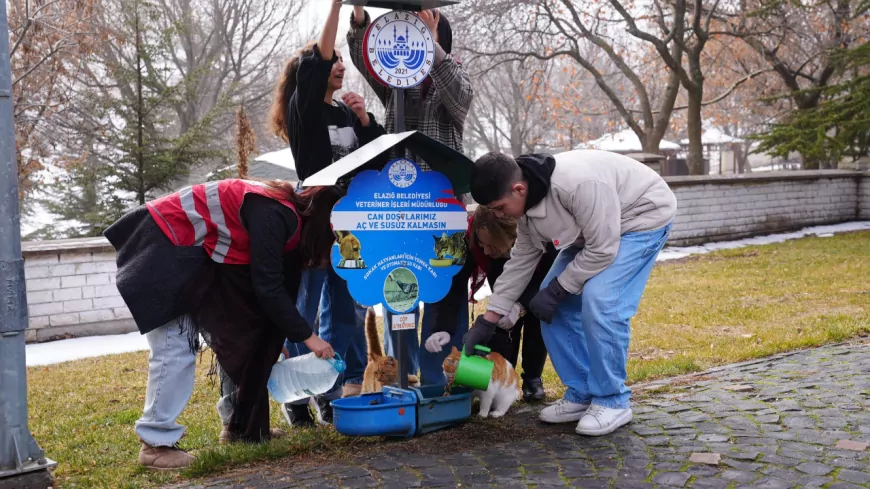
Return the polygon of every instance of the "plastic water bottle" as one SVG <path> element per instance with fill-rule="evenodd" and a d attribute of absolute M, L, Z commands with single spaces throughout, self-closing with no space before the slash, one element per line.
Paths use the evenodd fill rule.
<path fill-rule="evenodd" d="M 300 356 L 279 361 L 272 368 L 267 387 L 273 399 L 282 404 L 306 398 L 327 392 L 334 384 L 340 373 L 345 370 L 346 364 L 337 353 L 333 359 L 320 359 L 313 353 Z"/>

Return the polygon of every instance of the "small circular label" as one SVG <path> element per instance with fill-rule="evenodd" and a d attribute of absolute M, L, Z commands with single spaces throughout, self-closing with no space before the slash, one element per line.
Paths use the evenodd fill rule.
<path fill-rule="evenodd" d="M 401 188 L 406 188 L 413 184 L 417 177 L 417 168 L 410 160 L 404 159 L 397 159 L 392 162 L 388 170 L 388 173 L 390 181 L 394 186 Z"/>
<path fill-rule="evenodd" d="M 371 75 L 385 85 L 396 88 L 406 88 L 416 86 L 426 78 L 434 62 L 434 40 L 431 32 L 423 21 L 414 13 L 402 11 L 394 11 L 383 15 L 374 20 L 367 30 L 363 43 L 363 53 L 367 68 Z"/>

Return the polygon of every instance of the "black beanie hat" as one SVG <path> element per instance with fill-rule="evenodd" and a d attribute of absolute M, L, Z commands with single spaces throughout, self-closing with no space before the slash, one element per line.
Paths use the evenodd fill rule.
<path fill-rule="evenodd" d="M 450 54 L 452 50 L 452 30 L 446 16 L 442 12 L 437 27 L 438 43 L 446 53 Z"/>

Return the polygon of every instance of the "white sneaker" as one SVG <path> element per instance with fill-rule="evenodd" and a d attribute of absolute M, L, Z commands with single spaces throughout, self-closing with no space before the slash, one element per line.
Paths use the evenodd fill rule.
<path fill-rule="evenodd" d="M 550 405 L 542 410 L 539 417 L 540 420 L 547 423 L 561 423 L 574 422 L 580 420 L 589 406 L 588 404 L 573 403 L 563 398 Z"/>
<path fill-rule="evenodd" d="M 592 436 L 600 436 L 608 434 L 627 424 L 632 420 L 633 416 L 631 409 L 616 409 L 608 408 L 595 404 L 591 404 L 580 420 L 575 430 L 577 434 Z"/>

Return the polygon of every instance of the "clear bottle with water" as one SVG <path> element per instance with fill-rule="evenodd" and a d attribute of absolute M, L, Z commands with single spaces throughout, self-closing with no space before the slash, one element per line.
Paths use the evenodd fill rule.
<path fill-rule="evenodd" d="M 334 384 L 339 375 L 345 370 L 346 364 L 336 352 L 334 359 L 320 359 L 313 352 L 308 354 L 280 361 L 273 365 L 267 387 L 273 399 L 282 404 L 291 402 L 327 392 Z"/>

